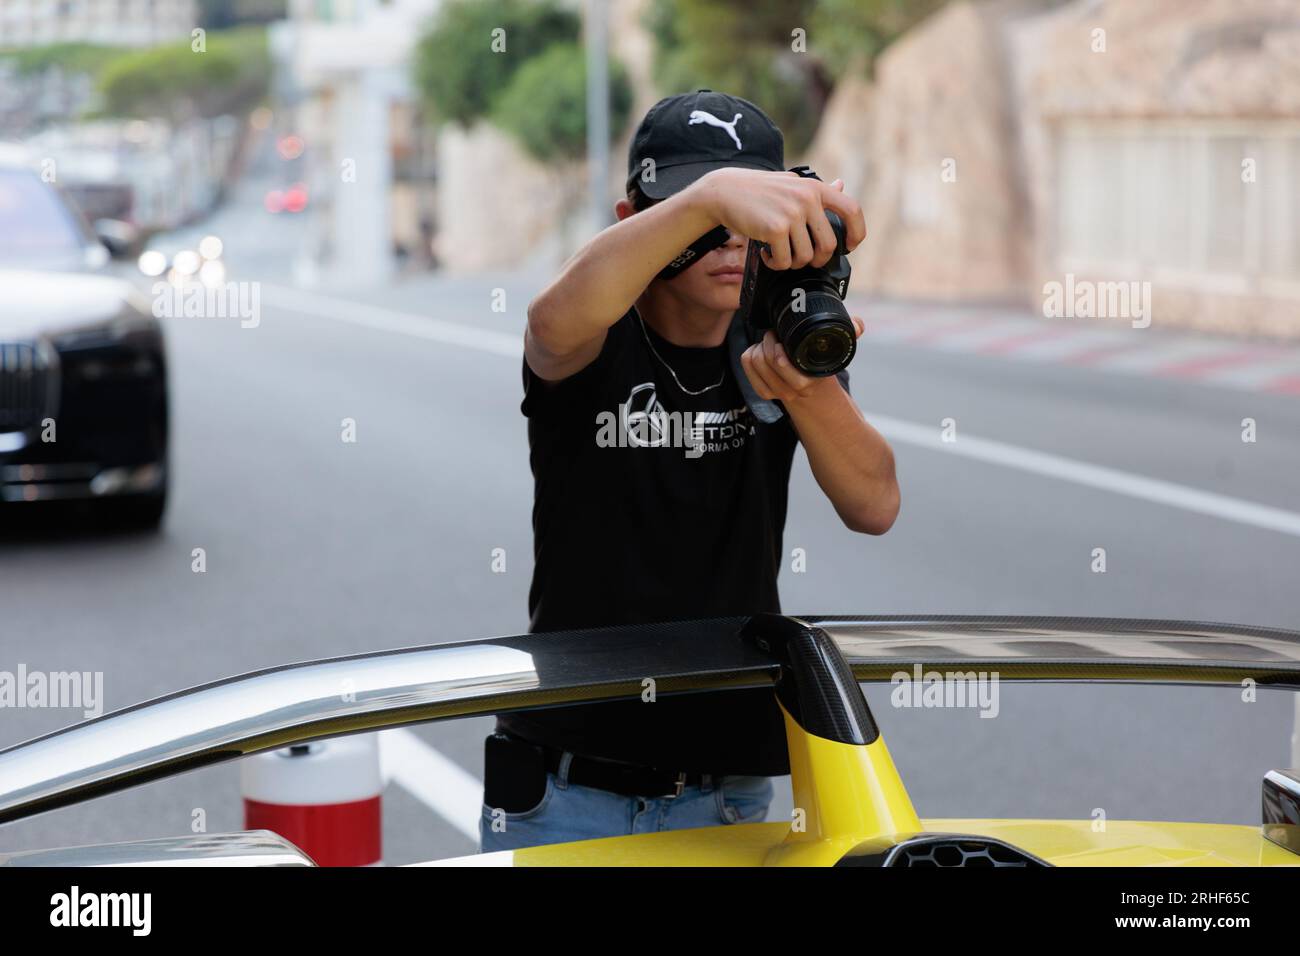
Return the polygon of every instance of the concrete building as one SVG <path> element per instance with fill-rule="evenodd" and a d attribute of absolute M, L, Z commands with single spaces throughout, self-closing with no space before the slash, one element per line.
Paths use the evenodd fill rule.
<path fill-rule="evenodd" d="M 197 0 L 0 0 L 0 48 L 34 46 L 67 42 L 79 42 L 117 46 L 145 46 L 186 37 L 196 25 L 198 14 Z"/>
<path fill-rule="evenodd" d="M 1009 301 L 1040 309 L 1047 283 L 1149 283 L 1153 321 L 1244 334 L 1300 336 L 1300 8 L 1291 0 L 1081 0 L 1053 8 L 1023 0 L 953 3 L 897 41 L 877 62 L 875 81 L 845 81 L 837 90 L 812 150 L 813 161 L 846 176 L 846 186 L 863 200 L 869 227 L 867 240 L 855 256 L 855 287 L 904 298 Z"/>
<path fill-rule="evenodd" d="M 290 19 L 275 33 L 275 52 L 287 64 L 297 89 L 297 133 L 303 137 L 310 162 L 312 200 L 319 217 L 319 238 L 304 260 L 302 278 L 326 277 L 335 284 L 362 285 L 385 281 L 397 268 L 396 248 L 425 242 L 431 203 L 431 174 L 416 113 L 417 96 L 410 79 L 410 60 L 415 43 L 440 0 L 290 0 Z"/>

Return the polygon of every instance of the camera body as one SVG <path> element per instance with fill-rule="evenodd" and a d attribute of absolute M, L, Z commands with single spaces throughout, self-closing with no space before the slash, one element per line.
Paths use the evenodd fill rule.
<path fill-rule="evenodd" d="M 845 228 L 838 215 L 828 210 L 826 215 L 836 236 L 836 251 L 823 267 L 806 266 L 798 269 L 774 270 L 764 265 L 760 253 L 768 245 L 751 240 L 748 248 L 737 317 L 746 324 L 751 341 L 758 341 L 768 329 L 773 330 L 793 364 L 805 376 L 820 377 L 836 374 L 848 365 L 856 352 L 856 330 L 843 303 L 851 273 L 845 246 Z M 799 166 L 790 170 L 806 178 L 821 179 L 808 166 Z"/>

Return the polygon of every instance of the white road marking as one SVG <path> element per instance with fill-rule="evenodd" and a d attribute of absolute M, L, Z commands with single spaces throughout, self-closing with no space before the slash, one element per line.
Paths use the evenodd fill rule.
<path fill-rule="evenodd" d="M 482 811 L 483 784 L 478 779 L 422 740 L 409 729 L 397 728 L 379 732 L 381 771 L 385 780 L 394 782 L 477 844 L 480 837 L 478 824 Z"/>
<path fill-rule="evenodd" d="M 325 317 L 365 327 L 387 331 L 518 359 L 523 355 L 522 333 L 517 336 L 491 329 L 477 328 L 466 323 L 453 322 L 431 317 L 263 283 L 261 289 L 262 300 L 272 305 L 292 311 Z"/>
<path fill-rule="evenodd" d="M 1205 376 L 1203 380 L 1239 388 L 1256 389 L 1265 387 L 1275 379 L 1280 379 L 1289 375 L 1300 375 L 1300 353 L 1296 353 L 1253 363 L 1230 367 L 1212 371 Z"/>
<path fill-rule="evenodd" d="M 939 425 L 929 426 L 868 412 L 868 418 L 883 434 L 896 441 L 950 453 L 1196 513 L 1300 537 L 1300 513 L 1290 511 L 993 440 L 964 435 L 952 443 L 942 442 Z M 263 299 L 282 308 L 336 319 L 341 321 L 514 358 L 522 356 L 522 338 L 462 324 L 277 286 L 263 285 Z M 481 782 L 449 784 L 449 793 L 454 792 L 454 805 L 428 791 L 427 782 L 415 778 L 412 792 L 432 807 L 435 801 L 459 818 L 437 811 L 477 839 L 477 817 L 481 812 Z M 1196 342 L 1150 351 L 1139 360 L 1143 366 L 1199 356 L 1213 349 L 1207 343 Z M 411 735 L 411 740 L 436 758 L 423 761 L 428 768 L 441 760 L 469 780 L 474 779 Z M 477 789 L 473 808 L 465 794 L 471 789 Z M 405 779 L 393 777 L 408 790 Z"/>
<path fill-rule="evenodd" d="M 988 439 L 961 434 L 955 442 L 943 442 L 939 425 L 927 426 L 865 411 L 870 422 L 891 440 L 987 462 L 1196 513 L 1300 537 L 1300 514 L 1159 479 L 1152 478 Z"/>
<path fill-rule="evenodd" d="M 408 867 L 513 867 L 514 850 L 506 850 L 474 855 L 404 864 Z"/>

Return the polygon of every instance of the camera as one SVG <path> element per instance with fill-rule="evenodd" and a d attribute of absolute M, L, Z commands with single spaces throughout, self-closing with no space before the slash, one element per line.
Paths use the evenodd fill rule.
<path fill-rule="evenodd" d="M 748 247 L 737 317 L 746 324 L 751 340 L 759 340 L 768 329 L 774 330 L 786 353 L 797 369 L 807 376 L 820 377 L 832 375 L 844 369 L 851 361 L 856 351 L 856 330 L 843 303 L 851 272 L 847 257 L 844 225 L 837 213 L 827 210 L 826 214 L 836 238 L 836 251 L 823 267 L 807 266 L 795 269 L 773 270 L 764 265 L 760 253 L 768 245 L 751 240 Z M 808 166 L 798 166 L 790 170 L 803 177 L 821 179 Z"/>

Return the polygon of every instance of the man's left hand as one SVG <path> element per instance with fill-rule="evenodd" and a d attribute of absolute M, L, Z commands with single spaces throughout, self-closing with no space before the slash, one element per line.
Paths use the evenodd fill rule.
<path fill-rule="evenodd" d="M 755 392 L 765 400 L 778 400 L 786 404 L 813 396 L 830 382 L 835 382 L 835 376 L 817 377 L 806 376 L 797 369 L 786 353 L 773 330 L 768 330 L 761 341 L 748 348 L 741 356 L 741 363 Z M 861 338 L 866 324 L 860 317 L 851 316 L 857 336 Z"/>

